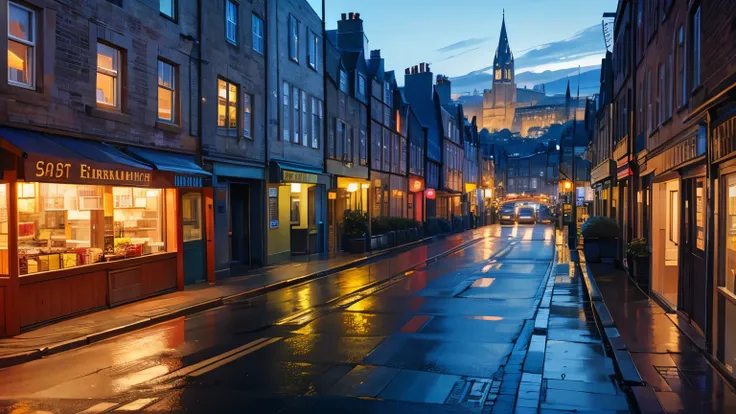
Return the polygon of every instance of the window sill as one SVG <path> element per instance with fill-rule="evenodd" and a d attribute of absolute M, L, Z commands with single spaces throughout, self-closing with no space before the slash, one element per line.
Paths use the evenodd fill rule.
<path fill-rule="evenodd" d="M 117 110 L 107 109 L 102 108 L 95 106 L 87 105 L 85 109 L 87 114 L 92 117 L 118 122 L 126 124 L 131 124 L 131 116 L 127 114 L 121 112 Z"/>
<path fill-rule="evenodd" d="M 155 128 L 159 129 L 163 131 L 178 134 L 182 132 L 182 129 L 180 125 L 179 125 L 160 120 L 155 122 Z"/>
<path fill-rule="evenodd" d="M 177 18 L 174 16 L 170 16 L 162 12 L 160 12 L 160 16 L 167 20 L 168 20 L 176 24 L 178 24 Z"/>

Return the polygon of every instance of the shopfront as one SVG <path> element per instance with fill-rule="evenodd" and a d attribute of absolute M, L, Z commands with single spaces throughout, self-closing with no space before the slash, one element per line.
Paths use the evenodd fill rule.
<path fill-rule="evenodd" d="M 369 199 L 371 184 L 368 180 L 355 177 L 334 177 L 334 187 L 328 192 L 328 219 L 329 227 L 328 248 L 329 252 L 333 252 L 343 250 L 343 243 L 345 232 L 345 219 L 346 213 L 351 211 L 365 213 L 367 216 L 369 207 Z"/>
<path fill-rule="evenodd" d="M 371 185 L 371 191 L 372 217 L 407 217 L 407 202 L 409 195 L 407 177 L 393 174 L 370 171 Z"/>
<path fill-rule="evenodd" d="M 327 251 L 328 239 L 326 220 L 327 204 L 327 189 L 330 185 L 329 176 L 323 174 L 318 168 L 282 161 L 271 163 L 269 173 L 268 196 L 268 251 L 267 264 L 271 264 L 291 260 L 292 256 L 303 256 L 323 253 Z"/>
<path fill-rule="evenodd" d="M 183 287 L 184 281 L 183 264 L 184 238 L 195 239 L 203 235 L 203 222 L 194 220 L 202 210 L 201 205 L 194 207 L 193 198 L 187 198 L 191 213 L 182 215 L 183 188 L 200 187 L 204 173 L 195 164 L 186 174 L 161 171 L 157 166 L 104 143 L 80 140 L 3 127 L 0 131 L 0 143 L 3 172 L 0 188 L 0 335 L 12 335 L 35 325 L 85 312 L 118 305 Z M 187 167 L 169 159 L 171 169 Z M 197 277 L 207 274 L 203 266 Z"/>
<path fill-rule="evenodd" d="M 409 192 L 407 200 L 407 216 L 421 223 L 425 221 L 426 218 L 424 214 L 425 210 L 424 199 L 425 181 L 423 177 L 410 175 L 409 180 Z"/>

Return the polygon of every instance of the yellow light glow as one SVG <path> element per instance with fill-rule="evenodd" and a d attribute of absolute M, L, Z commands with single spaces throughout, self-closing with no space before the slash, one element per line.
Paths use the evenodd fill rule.
<path fill-rule="evenodd" d="M 566 190 L 570 190 L 572 187 L 572 183 L 569 181 L 565 181 L 564 186 L 564 187 Z"/>
<path fill-rule="evenodd" d="M 370 184 L 361 184 L 361 188 L 364 189 L 368 189 L 370 188 Z"/>
<path fill-rule="evenodd" d="M 21 71 L 25 70 L 25 61 L 10 50 L 8 50 L 8 67 L 12 69 L 15 69 Z"/>
<path fill-rule="evenodd" d="M 301 184 L 299 183 L 292 183 L 291 186 L 291 193 L 300 193 L 301 191 Z"/>
<path fill-rule="evenodd" d="M 356 192 L 358 189 L 358 184 L 356 183 L 349 183 L 347 187 L 347 191 L 351 193 Z"/>
<path fill-rule="evenodd" d="M 471 287 L 484 288 L 489 287 L 495 280 L 495 278 L 480 278 L 475 280 L 471 286 Z"/>

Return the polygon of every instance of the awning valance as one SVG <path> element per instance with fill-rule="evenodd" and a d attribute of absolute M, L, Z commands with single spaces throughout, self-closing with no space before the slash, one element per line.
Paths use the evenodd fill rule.
<path fill-rule="evenodd" d="M 151 164 L 159 171 L 173 175 L 173 185 L 176 187 L 203 187 L 204 183 L 204 178 L 211 177 L 212 174 L 203 169 L 194 161 L 194 157 L 190 155 L 172 153 L 163 151 L 131 147 L 126 149 L 126 151 L 146 162 Z"/>
<path fill-rule="evenodd" d="M 150 166 L 138 161 L 105 143 L 65 137 L 13 128 L 0 128 L 0 145 L 9 152 L 16 155 L 20 162 L 19 179 L 29 181 L 100 185 L 147 186 L 151 185 L 151 175 L 153 170 Z"/>

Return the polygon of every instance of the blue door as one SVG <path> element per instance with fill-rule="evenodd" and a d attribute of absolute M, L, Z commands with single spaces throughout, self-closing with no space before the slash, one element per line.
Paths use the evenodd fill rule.
<path fill-rule="evenodd" d="M 206 247 L 204 237 L 204 228 L 202 208 L 202 196 L 201 192 L 188 192 L 182 194 L 181 207 L 182 221 L 183 229 L 184 279 L 185 285 L 189 285 L 206 281 L 205 267 L 206 259 Z"/>

